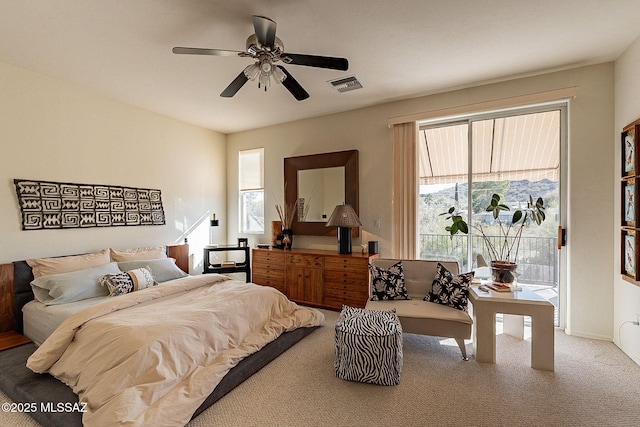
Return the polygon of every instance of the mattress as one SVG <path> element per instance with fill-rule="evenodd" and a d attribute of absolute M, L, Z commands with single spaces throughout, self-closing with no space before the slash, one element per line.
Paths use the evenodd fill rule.
<path fill-rule="evenodd" d="M 52 305 L 46 305 L 34 300 L 31 301 L 24 305 L 23 310 L 23 317 L 24 335 L 31 340 L 39 347 L 66 318 L 88 307 L 92 306 L 109 299 L 109 296 L 102 296 L 64 304 Z"/>

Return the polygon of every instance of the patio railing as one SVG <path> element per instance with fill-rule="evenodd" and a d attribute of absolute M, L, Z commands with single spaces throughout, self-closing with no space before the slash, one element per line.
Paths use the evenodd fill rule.
<path fill-rule="evenodd" d="M 518 267 L 517 272 L 521 274 L 518 280 L 523 283 L 551 286 L 557 288 L 559 262 L 557 246 L 557 238 L 551 237 L 534 237 L 522 236 L 517 261 Z M 470 269 L 467 254 L 467 235 L 456 235 L 452 237 L 447 234 L 420 234 L 419 249 L 421 259 L 440 258 L 451 258 L 457 260 L 465 271 Z M 480 253 L 488 263 L 491 259 L 480 236 L 472 236 L 474 253 Z M 493 241 L 497 241 L 499 236 L 487 236 Z M 476 267 L 474 262 L 472 268 Z"/>

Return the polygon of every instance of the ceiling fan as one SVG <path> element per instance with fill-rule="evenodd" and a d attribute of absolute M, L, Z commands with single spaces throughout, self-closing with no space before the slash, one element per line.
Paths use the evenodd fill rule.
<path fill-rule="evenodd" d="M 279 62 L 286 64 L 299 65 L 345 71 L 348 69 L 348 59 L 342 58 L 289 53 L 284 53 L 284 46 L 281 40 L 275 36 L 276 30 L 276 22 L 267 17 L 253 15 L 254 34 L 249 36 L 246 42 L 246 51 L 181 47 L 174 47 L 172 51 L 176 54 L 184 54 L 249 57 L 254 59 L 254 63 L 246 67 L 229 85 L 219 96 L 226 97 L 233 97 L 248 80 L 258 80 L 258 86 L 266 91 L 269 86 L 272 76 L 276 83 L 280 83 L 299 101 L 306 99 L 310 96 L 306 91 L 291 75 Z"/>

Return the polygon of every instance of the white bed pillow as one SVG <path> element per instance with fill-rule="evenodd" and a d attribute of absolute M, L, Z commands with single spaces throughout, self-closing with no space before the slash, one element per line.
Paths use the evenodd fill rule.
<path fill-rule="evenodd" d="M 175 259 L 171 258 L 161 258 L 163 259 L 129 261 L 125 262 L 118 262 L 118 267 L 123 271 L 127 271 L 139 268 L 149 267 L 154 279 L 159 283 L 166 282 L 166 281 L 188 276 L 185 272 L 180 269 L 175 263 Z"/>
<path fill-rule="evenodd" d="M 110 248 L 111 261 L 120 262 L 139 260 L 147 260 L 158 259 L 167 257 L 165 246 L 157 246 L 155 247 L 146 247 L 127 249 L 122 249 L 122 250 Z"/>
<path fill-rule="evenodd" d="M 31 286 L 34 293 L 35 298 L 42 303 L 48 305 L 62 304 L 100 296 L 105 296 L 109 295 L 108 289 L 100 285 L 99 281 L 101 277 L 107 274 L 116 274 L 121 272 L 116 262 L 112 262 L 104 265 L 85 269 L 39 277 L 31 282 Z"/>
<path fill-rule="evenodd" d="M 98 252 L 69 256 L 25 260 L 32 269 L 33 274 L 36 279 L 40 277 L 80 270 L 92 267 L 100 266 L 111 262 L 108 249 L 104 249 Z"/>

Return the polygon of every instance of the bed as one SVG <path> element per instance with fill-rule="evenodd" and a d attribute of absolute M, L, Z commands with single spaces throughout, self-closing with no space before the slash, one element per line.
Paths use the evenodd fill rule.
<path fill-rule="evenodd" d="M 202 275 L 169 281 L 160 286 L 112 298 L 106 302 L 84 300 L 47 340 L 28 332 L 36 342 L 43 343 L 34 353 L 35 345 L 30 344 L 3 351 L 0 355 L 0 369 L 11 374 L 0 377 L 0 388 L 15 402 L 49 402 L 54 405 L 53 397 L 64 403 L 87 404 L 91 407 L 84 415 L 85 425 L 104 425 L 119 417 L 130 425 L 182 425 L 208 407 L 249 376 L 322 324 L 322 313 L 293 304 L 274 289 L 237 281 L 219 275 Z M 19 261 L 0 267 L 0 291 L 5 291 L 2 301 L 7 302 L 7 289 L 10 281 L 13 306 L 12 328 L 21 333 L 33 328 L 31 269 L 25 261 Z M 29 414 L 44 425 L 82 425 L 82 413 L 76 411 L 55 413 L 39 410 Z M 179 333 L 171 335 L 165 332 L 172 327 L 157 328 L 147 306 L 161 317 L 177 311 L 176 307 L 192 307 L 185 314 L 189 325 L 196 322 L 192 332 L 185 333 L 181 321 L 172 319 L 171 324 Z M 80 401 L 68 386 L 48 375 L 36 374 L 25 367 L 25 363 L 38 372 L 51 372 L 75 388 L 81 396 Z M 233 324 L 221 339 L 221 333 L 205 326 L 212 323 Z M 224 314 L 220 301 L 231 302 L 234 312 L 247 308 L 247 314 Z M 103 364 L 117 358 L 123 348 L 135 349 L 123 355 L 127 363 Z M 128 378 L 124 388 L 111 389 L 112 378 Z M 61 316 L 41 322 L 52 329 L 69 307 L 63 306 Z M 160 328 L 162 338 L 147 338 L 148 333 Z M 158 371 L 162 381 L 157 387 L 149 387 Z M 203 320 L 194 320 L 193 312 L 205 312 Z M 258 325 L 259 331 L 247 330 L 246 323 Z M 183 341 L 174 345 L 175 336 L 183 337 Z M 211 352 L 213 347 L 222 349 L 219 354 Z M 203 347 L 195 342 L 201 339 L 207 344 Z M 185 265 L 178 255 L 176 265 Z M 129 335 L 123 338 L 122 331 L 128 331 Z M 217 302 L 207 304 L 208 297 Z M 196 363 L 192 367 L 182 368 L 190 363 Z M 190 353 L 183 352 L 184 348 L 192 349 Z M 23 319 L 23 307 L 28 317 Z M 265 311 L 274 314 L 265 317 Z"/>

